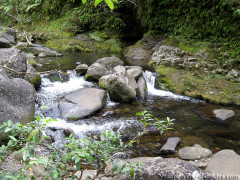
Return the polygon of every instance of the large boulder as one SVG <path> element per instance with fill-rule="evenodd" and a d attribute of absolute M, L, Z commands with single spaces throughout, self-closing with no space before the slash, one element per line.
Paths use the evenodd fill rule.
<path fill-rule="evenodd" d="M 124 55 L 126 57 L 126 61 L 131 65 L 138 66 L 148 66 L 148 64 L 151 58 L 151 51 L 144 48 L 145 47 L 139 47 L 131 46 L 127 48 Z"/>
<path fill-rule="evenodd" d="M 114 56 L 110 57 L 108 57 L 102 58 L 98 60 L 89 67 L 85 76 L 86 80 L 92 81 L 96 81 L 96 82 L 103 76 L 108 75 L 113 73 L 113 70 L 115 66 L 122 65 L 124 64 L 118 57 Z"/>
<path fill-rule="evenodd" d="M 14 122 L 19 122 L 24 124 L 32 120 L 33 120 L 35 112 L 35 91 L 33 87 L 30 83 L 23 79 L 18 78 L 10 79 L 2 69 L 0 69 L 0 122 L 4 122 L 10 120 Z"/>
<path fill-rule="evenodd" d="M 0 63 L 1 65 L 5 65 L 9 68 L 10 68 L 17 72 L 26 72 L 27 70 L 27 55 L 23 52 L 17 49 L 13 48 L 1 48 L 0 51 Z M 20 77 L 22 78 L 26 75 L 24 74 L 19 74 L 12 71 L 7 71 L 9 77 L 16 78 Z"/>
<path fill-rule="evenodd" d="M 168 180 L 174 179 L 178 180 L 182 179 L 207 180 L 213 180 L 213 179 L 210 174 L 199 168 L 189 163 L 179 159 L 169 158 L 164 159 L 159 157 L 154 158 L 150 157 L 139 157 L 141 158 L 128 159 L 127 162 L 143 162 L 143 167 L 141 168 L 142 172 L 138 171 L 135 172 L 134 179 L 137 180 L 157 180 L 161 179 Z M 131 179 L 129 173 L 125 174 L 127 175 L 117 175 L 114 177 L 108 179 L 119 180 L 124 180 Z M 105 173 L 108 173 L 111 168 L 110 166 L 105 169 Z"/>
<path fill-rule="evenodd" d="M 0 44 L 0 48 L 9 48 L 13 46 L 15 43 L 16 45 L 16 31 L 14 29 L 10 28 L 6 28 L 0 27 Z M 1 32 L 2 32 L 4 33 L 1 34 Z"/>
<path fill-rule="evenodd" d="M 62 114 L 63 118 L 69 120 L 78 120 L 90 115 L 99 110 L 103 107 L 106 101 L 106 91 L 100 89 L 90 88 L 84 88 L 77 91 L 71 93 L 65 96 L 63 100 L 61 101 L 59 106 Z"/>
<path fill-rule="evenodd" d="M 117 66 L 114 68 L 115 72 L 115 73 L 101 77 L 99 81 L 99 86 L 102 88 L 106 89 L 108 92 L 111 100 L 115 101 L 126 102 L 135 99 L 137 93 L 136 92 L 137 88 L 138 90 L 138 86 L 134 78 L 128 74 L 125 67 L 121 66 Z"/>
<path fill-rule="evenodd" d="M 225 179 L 227 179 L 231 180 L 240 178 L 240 156 L 237 154 L 232 150 L 222 150 L 217 153 L 213 155 L 213 156 L 208 163 L 208 165 L 206 169 L 206 171 L 210 172 L 213 176 L 224 177 L 229 177 Z"/>

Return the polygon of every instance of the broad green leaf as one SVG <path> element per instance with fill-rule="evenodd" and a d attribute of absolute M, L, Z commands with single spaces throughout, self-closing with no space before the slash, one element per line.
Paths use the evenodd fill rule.
<path fill-rule="evenodd" d="M 122 169 L 121 173 L 123 174 L 131 170 L 131 168 L 130 167 L 126 167 Z"/>
<path fill-rule="evenodd" d="M 112 1 L 113 0 L 105 0 L 105 1 L 109 7 L 110 9 L 114 9 L 114 5 Z"/>
<path fill-rule="evenodd" d="M 133 180 L 134 176 L 134 171 L 132 170 L 130 171 L 131 179 L 132 180 Z"/>
<path fill-rule="evenodd" d="M 38 133 L 33 135 L 33 140 L 34 144 L 39 144 L 39 138 Z"/>
<path fill-rule="evenodd" d="M 71 154 L 64 154 L 62 158 L 62 160 L 65 164 L 71 156 L 69 155 Z"/>
<path fill-rule="evenodd" d="M 102 156 L 103 160 L 106 161 L 107 161 L 107 155 L 104 153 Z"/>
<path fill-rule="evenodd" d="M 13 123 L 12 120 L 10 120 L 7 122 L 9 127 L 12 127 Z"/>
<path fill-rule="evenodd" d="M 7 127 L 4 131 L 4 133 L 6 133 L 12 131 L 12 128 Z"/>
<path fill-rule="evenodd" d="M 76 169 L 77 171 L 80 170 L 81 166 L 81 160 L 79 160 L 76 164 Z"/>
<path fill-rule="evenodd" d="M 89 162 L 91 164 L 94 162 L 95 158 L 91 155 L 88 156 Z"/>
<path fill-rule="evenodd" d="M 87 0 L 82 0 L 82 3 L 85 4 Z"/>
<path fill-rule="evenodd" d="M 94 2 L 95 7 L 104 0 L 95 0 L 95 4 Z"/>

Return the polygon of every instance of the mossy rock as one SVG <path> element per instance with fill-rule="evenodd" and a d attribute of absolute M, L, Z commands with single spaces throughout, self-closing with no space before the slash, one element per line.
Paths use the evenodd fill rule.
<path fill-rule="evenodd" d="M 35 77 L 29 79 L 32 84 L 33 84 L 35 89 L 38 89 L 40 87 L 41 83 L 41 76 L 38 74 L 36 74 Z"/>
<path fill-rule="evenodd" d="M 239 83 L 230 82 L 225 79 L 215 79 L 214 77 L 206 78 L 199 77 L 195 75 L 191 72 L 184 70 L 175 69 L 170 67 L 160 66 L 156 66 L 155 68 L 157 72 L 158 72 L 160 76 L 159 81 L 160 84 L 163 83 L 172 91 L 177 94 L 181 94 L 196 98 L 200 98 L 214 103 L 220 104 L 224 104 L 229 105 L 229 104 L 240 105 L 240 94 L 239 87 L 240 89 Z"/>

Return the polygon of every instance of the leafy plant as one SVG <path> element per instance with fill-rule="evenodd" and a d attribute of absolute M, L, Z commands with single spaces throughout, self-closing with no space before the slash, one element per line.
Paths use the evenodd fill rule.
<path fill-rule="evenodd" d="M 159 120 L 156 118 L 153 119 L 151 114 L 147 113 L 147 111 L 143 111 L 137 114 L 143 118 L 139 121 L 144 124 L 144 131 L 140 133 L 126 144 L 123 143 L 121 139 L 121 135 L 118 131 L 117 133 L 106 131 L 101 134 L 98 139 L 87 138 L 83 139 L 76 139 L 71 135 L 65 139 L 68 142 L 61 147 L 56 147 L 54 146 L 45 132 L 47 123 L 51 121 L 56 121 L 55 119 L 47 118 L 38 118 L 33 122 L 23 125 L 18 123 L 14 125 L 12 121 L 4 122 L 0 128 L 0 132 L 5 133 L 9 138 L 7 144 L 0 147 L 0 157 L 2 162 L 4 162 L 7 155 L 12 152 L 21 153 L 25 165 L 25 169 L 21 169 L 15 173 L 3 171 L 0 175 L 0 180 L 2 176 L 9 179 L 25 179 L 30 178 L 35 179 L 25 172 L 34 165 L 37 166 L 41 165 L 48 174 L 45 178 L 60 179 L 67 177 L 76 178 L 75 173 L 77 171 L 83 171 L 91 167 L 95 167 L 99 170 L 103 169 L 105 165 L 111 163 L 112 167 L 111 171 L 104 175 L 108 175 L 113 172 L 124 174 L 128 172 L 133 180 L 135 170 L 136 171 L 141 171 L 142 163 L 132 163 L 123 161 L 115 158 L 118 155 L 123 154 L 122 150 L 124 150 L 136 142 L 135 139 L 146 133 L 145 127 L 149 125 L 154 125 L 159 129 L 161 135 L 165 130 L 172 129 L 168 127 L 173 124 L 171 119 Z M 37 147 L 44 147 L 44 149 L 48 149 L 49 153 L 47 156 Z"/>

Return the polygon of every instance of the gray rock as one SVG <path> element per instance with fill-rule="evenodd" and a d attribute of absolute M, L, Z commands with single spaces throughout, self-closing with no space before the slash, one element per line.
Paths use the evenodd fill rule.
<path fill-rule="evenodd" d="M 106 93 L 104 90 L 92 88 L 84 88 L 69 94 L 64 97 L 64 100 L 61 101 L 59 106 L 62 114 L 63 118 L 69 120 L 78 120 L 85 117 L 90 115 L 99 110 L 103 107 L 106 101 Z"/>
<path fill-rule="evenodd" d="M 78 75 L 81 76 L 85 75 L 88 69 L 88 65 L 86 64 L 81 64 L 77 66 L 75 70 Z"/>
<path fill-rule="evenodd" d="M 206 171 L 210 172 L 213 176 L 224 177 L 229 177 L 229 179 L 239 179 L 240 177 L 240 156 L 237 154 L 232 150 L 222 150 L 217 153 L 213 155 L 213 156 L 208 163 L 208 165 L 206 169 Z M 234 175 L 235 177 L 235 178 L 233 177 Z M 230 178 L 231 177 L 233 178 Z"/>
<path fill-rule="evenodd" d="M 124 64 L 118 57 L 114 56 L 110 57 L 108 57 L 102 58 L 98 60 L 89 67 L 85 76 L 86 80 L 94 81 L 98 81 L 102 76 L 108 75 L 113 73 L 113 70 L 115 66 L 122 65 Z"/>
<path fill-rule="evenodd" d="M 16 31 L 10 28 L 6 28 L 5 32 L 0 36 L 0 48 L 9 48 L 16 44 Z M 0 27 L 0 32 L 2 32 L 4 28 L 2 27 Z"/>
<path fill-rule="evenodd" d="M 146 98 L 147 94 L 147 86 L 146 81 L 143 77 L 139 77 L 139 79 L 137 81 L 138 89 L 138 94 L 139 92 L 138 96 L 140 100 L 141 99 L 142 100 Z"/>
<path fill-rule="evenodd" d="M 83 172 L 81 171 L 77 171 L 75 174 L 76 177 L 77 175 L 78 179 L 81 177 L 81 179 L 86 180 L 88 178 L 93 179 L 97 176 L 97 172 L 99 171 L 96 170 L 84 170 Z"/>
<path fill-rule="evenodd" d="M 125 161 L 130 162 L 143 162 L 143 168 L 141 168 L 142 172 L 136 171 L 134 177 L 135 180 L 157 180 L 161 179 L 168 180 L 174 179 L 178 180 L 183 179 L 207 180 L 213 180 L 212 176 L 208 173 L 201 169 L 189 163 L 179 159 L 167 158 L 164 159 L 159 157 L 155 158 L 147 157 L 143 157 L 145 158 L 138 158 L 127 160 Z M 130 179 L 130 176 L 128 172 L 126 175 L 117 175 L 111 179 L 115 180 L 123 180 Z"/>
<path fill-rule="evenodd" d="M 38 54 L 38 57 L 41 58 L 45 58 L 46 56 L 46 54 L 45 53 L 42 53 Z"/>
<path fill-rule="evenodd" d="M 51 82 L 62 81 L 68 81 L 69 80 L 69 76 L 64 75 L 63 73 L 57 72 L 51 72 L 46 74 L 45 73 L 44 78 L 48 78 Z"/>
<path fill-rule="evenodd" d="M 103 117 L 109 117 L 114 115 L 115 114 L 114 111 L 109 111 L 105 112 L 102 116 Z"/>
<path fill-rule="evenodd" d="M 151 63 L 173 67 L 179 68 L 183 66 L 182 64 L 185 63 L 184 67 L 189 66 L 188 63 L 191 62 L 196 59 L 194 58 L 190 59 L 190 61 L 189 60 L 187 57 L 185 57 L 186 52 L 182 50 L 179 48 L 171 46 L 161 45 L 158 50 L 153 53 L 151 57 Z"/>
<path fill-rule="evenodd" d="M 212 112 L 215 114 L 215 117 L 223 121 L 224 121 L 234 116 L 235 115 L 234 111 L 225 109 L 217 109 Z"/>
<path fill-rule="evenodd" d="M 228 77 L 231 78 L 229 77 L 237 78 L 239 74 L 239 72 L 237 70 L 233 69 L 230 71 L 229 71 L 226 77 Z"/>
<path fill-rule="evenodd" d="M 134 78 L 130 76 L 126 73 L 126 69 L 122 66 L 117 66 L 119 67 L 115 68 L 116 73 L 104 76 L 99 80 L 99 86 L 102 88 L 106 89 L 108 92 L 111 100 L 116 101 L 126 102 L 131 100 L 135 99 L 136 95 L 136 90 L 138 87 L 138 86 Z"/>
<path fill-rule="evenodd" d="M 0 122 L 5 122 L 11 119 L 14 123 L 19 122 L 23 124 L 24 124 L 33 120 L 35 112 L 35 91 L 33 87 L 30 83 L 23 79 L 16 78 L 12 79 L 9 79 L 7 75 L 0 68 Z"/>
<path fill-rule="evenodd" d="M 1 65 L 5 65 L 9 68 L 13 69 L 14 71 L 21 72 L 26 72 L 27 70 L 27 55 L 19 50 L 14 48 L 1 48 L 0 51 L 0 63 Z M 6 71 L 9 77 L 14 78 L 24 78 L 25 74 L 19 74 L 9 70 Z"/>
<path fill-rule="evenodd" d="M 195 161 L 197 160 L 193 161 L 187 161 L 197 167 L 202 168 L 206 169 L 204 168 L 206 168 L 208 164 L 206 160 L 204 159 L 205 160 L 201 160 Z"/>
<path fill-rule="evenodd" d="M 50 174 L 47 170 L 46 172 L 45 169 L 43 165 L 39 164 L 35 165 L 34 165 L 30 168 L 32 168 L 32 171 L 35 177 L 37 177 L 41 178 L 45 176 L 50 176 Z"/>
<path fill-rule="evenodd" d="M 128 47 L 124 54 L 124 56 L 125 56 L 128 63 L 135 66 L 148 66 L 149 60 L 150 62 L 151 55 L 151 51 L 149 50 L 147 50 L 143 47 L 137 47 L 132 46 Z"/>
<path fill-rule="evenodd" d="M 23 49 L 24 51 L 28 53 L 32 53 L 36 56 L 40 56 L 38 55 L 42 53 L 46 55 L 44 56 L 51 57 L 59 57 L 63 56 L 62 54 L 58 53 L 55 51 L 49 50 L 45 48 L 41 47 L 27 47 Z"/>
<path fill-rule="evenodd" d="M 25 79 L 34 85 L 35 89 L 38 89 L 40 87 L 41 83 L 41 78 L 40 74 L 38 74 L 36 70 L 32 65 L 28 63 L 27 68 L 27 73 L 29 73 L 25 75 Z"/>
<path fill-rule="evenodd" d="M 212 155 L 212 151 L 209 150 L 209 149 L 197 147 L 185 147 L 179 150 L 179 155 L 181 159 L 192 160 L 197 160 L 207 158 L 211 156 Z"/>
<path fill-rule="evenodd" d="M 176 149 L 177 145 L 181 142 L 181 138 L 179 137 L 172 137 L 168 138 L 168 139 L 165 145 L 161 148 L 159 153 L 162 155 L 167 155 L 176 153 Z"/>
<path fill-rule="evenodd" d="M 140 76 L 142 76 L 143 72 L 143 69 L 141 67 L 137 66 L 126 66 L 127 70 L 127 72 L 130 76 L 134 77 L 136 81 L 137 81 Z"/>
<path fill-rule="evenodd" d="M 72 137 L 74 137 L 76 139 L 78 139 L 78 137 L 71 128 L 67 128 L 69 129 L 64 129 L 63 132 L 66 137 L 69 137 L 72 133 Z"/>

